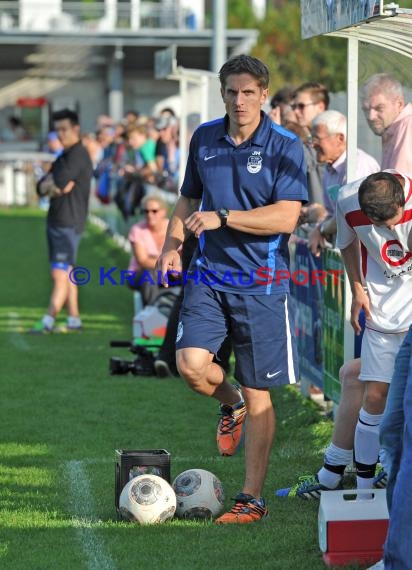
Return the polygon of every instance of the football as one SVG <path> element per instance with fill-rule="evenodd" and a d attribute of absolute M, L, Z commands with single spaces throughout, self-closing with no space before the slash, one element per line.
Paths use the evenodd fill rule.
<path fill-rule="evenodd" d="M 124 519 L 142 524 L 149 524 L 160 523 L 172 518 L 176 509 L 176 497 L 172 488 L 168 482 L 159 476 L 151 474 L 144 474 L 133 478 L 125 485 L 120 495 L 119 502 L 119 506 L 120 514 Z"/>
<path fill-rule="evenodd" d="M 206 470 L 200 469 L 191 469 L 183 472 L 177 476 L 172 485 L 176 495 L 177 504 L 176 509 L 176 515 L 181 518 L 190 519 L 207 519 L 216 517 L 223 510 L 224 496 L 223 487 L 219 479 L 212 473 Z"/>

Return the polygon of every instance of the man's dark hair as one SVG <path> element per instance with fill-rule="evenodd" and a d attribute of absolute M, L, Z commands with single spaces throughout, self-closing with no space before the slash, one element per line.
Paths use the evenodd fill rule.
<path fill-rule="evenodd" d="M 245 73 L 249 74 L 256 78 L 260 87 L 263 89 L 267 89 L 269 84 L 269 71 L 267 67 L 263 62 L 256 58 L 248 55 L 241 55 L 237 56 L 234 56 L 224 63 L 219 72 L 219 78 L 222 88 L 225 87 L 228 76 L 233 75 L 237 75 Z"/>
<path fill-rule="evenodd" d="M 393 174 L 386 172 L 378 172 L 368 176 L 361 184 L 358 191 L 359 204 L 362 212 L 370 219 L 380 222 L 384 222 L 396 216 L 399 208 L 405 206 L 405 199 L 403 186 L 399 178 Z"/>
<path fill-rule="evenodd" d="M 54 122 L 68 119 L 71 123 L 73 125 L 79 125 L 79 121 L 78 114 L 74 111 L 71 110 L 67 108 L 57 111 L 52 114 L 52 121 Z"/>
<path fill-rule="evenodd" d="M 329 106 L 329 96 L 327 88 L 322 84 L 318 82 L 306 82 L 301 85 L 295 90 L 294 97 L 295 97 L 300 93 L 306 92 L 309 93 L 313 103 L 318 103 L 323 102 L 325 106 L 325 110 L 327 110 Z"/>
<path fill-rule="evenodd" d="M 286 104 L 286 105 L 291 103 L 294 97 L 294 89 L 290 86 L 285 86 L 277 91 L 272 97 L 270 101 L 271 108 L 275 108 L 282 104 Z"/>

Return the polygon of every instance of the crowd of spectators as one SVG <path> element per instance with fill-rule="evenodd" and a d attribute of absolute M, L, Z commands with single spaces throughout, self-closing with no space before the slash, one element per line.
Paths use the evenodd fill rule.
<path fill-rule="evenodd" d="M 83 133 L 83 141 L 89 152 L 95 168 L 95 195 L 104 204 L 114 201 L 126 220 L 135 214 L 144 196 L 156 189 L 176 197 L 178 189 L 179 145 L 179 122 L 172 109 L 164 108 L 157 117 L 142 116 L 136 111 L 128 111 L 122 121 L 116 124 L 110 117 L 99 117 L 96 133 Z M 168 202 L 174 202 L 172 197 Z"/>

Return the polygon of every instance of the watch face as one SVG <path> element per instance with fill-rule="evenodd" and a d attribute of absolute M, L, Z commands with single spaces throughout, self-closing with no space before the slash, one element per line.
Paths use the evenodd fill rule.
<path fill-rule="evenodd" d="M 222 208 L 218 210 L 217 213 L 220 218 L 221 223 L 221 227 L 222 227 L 226 226 L 229 213 L 229 210 L 226 208 Z"/>

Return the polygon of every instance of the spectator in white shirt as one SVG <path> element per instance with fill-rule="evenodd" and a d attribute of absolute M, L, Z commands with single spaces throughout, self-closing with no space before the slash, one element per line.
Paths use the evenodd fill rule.
<path fill-rule="evenodd" d="M 324 204 L 327 211 L 327 217 L 320 221 L 309 236 L 309 247 L 314 255 L 319 255 L 321 249 L 325 247 L 327 242 L 336 234 L 335 206 L 339 190 L 347 181 L 347 141 L 346 137 L 347 125 L 346 117 L 340 112 L 333 110 L 328 110 L 316 116 L 312 122 L 312 143 L 317 155 L 317 160 L 322 163 L 326 163 L 326 168 L 323 177 Z M 356 180 L 380 170 L 378 162 L 370 155 L 358 148 L 356 166 Z"/>

